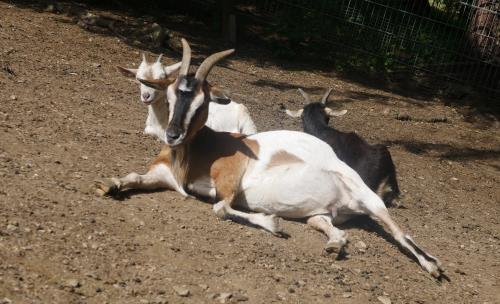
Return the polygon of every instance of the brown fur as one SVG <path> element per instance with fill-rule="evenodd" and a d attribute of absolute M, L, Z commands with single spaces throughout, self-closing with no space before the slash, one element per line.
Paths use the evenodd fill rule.
<path fill-rule="evenodd" d="M 301 163 L 304 161 L 303 160 L 294 155 L 287 152 L 288 151 L 280 150 L 272 156 L 270 161 L 267 166 L 267 169 L 277 166 L 278 166 L 295 163 Z"/>
<path fill-rule="evenodd" d="M 242 134 L 234 134 L 223 132 L 216 132 L 208 128 L 202 128 L 198 134 L 197 138 L 193 141 L 190 158 L 192 165 L 189 176 L 189 180 L 195 180 L 200 177 L 208 175 L 212 178 L 215 184 L 217 195 L 220 199 L 226 199 L 234 195 L 238 188 L 244 172 L 250 160 L 256 159 L 259 152 L 259 147 L 257 142 L 253 140 L 247 139 Z"/>
<path fill-rule="evenodd" d="M 196 135 L 197 135 L 193 140 L 175 149 L 170 148 L 168 145 L 164 145 L 160 153 L 152 163 L 150 169 L 159 163 L 167 165 L 171 170 L 179 185 L 185 187 L 187 184 L 205 176 L 210 176 L 214 182 L 216 189 L 217 196 L 221 199 L 229 199 L 235 196 L 240 184 L 241 179 L 246 169 L 248 164 L 252 159 L 256 159 L 259 152 L 259 146 L 256 141 L 248 139 L 243 135 L 223 132 L 216 132 L 204 126 Z"/>

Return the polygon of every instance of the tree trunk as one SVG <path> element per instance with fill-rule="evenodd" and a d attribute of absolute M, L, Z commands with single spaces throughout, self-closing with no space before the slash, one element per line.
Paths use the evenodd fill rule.
<path fill-rule="evenodd" d="M 500 63 L 500 20 L 499 16 L 500 4 L 497 0 L 479 0 L 476 2 L 477 8 L 472 8 L 474 11 L 469 26 L 469 41 L 474 53 L 482 59 L 490 61 L 491 60 Z"/>

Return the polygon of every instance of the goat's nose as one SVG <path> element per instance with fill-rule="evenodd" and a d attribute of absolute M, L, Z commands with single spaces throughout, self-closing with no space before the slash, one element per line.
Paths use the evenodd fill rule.
<path fill-rule="evenodd" d="M 180 137 L 181 133 L 175 130 L 167 130 L 167 140 L 170 141 L 178 139 Z"/>
<path fill-rule="evenodd" d="M 142 96 L 144 101 L 148 101 L 151 95 L 150 93 L 146 92 L 147 93 L 143 93 Z"/>

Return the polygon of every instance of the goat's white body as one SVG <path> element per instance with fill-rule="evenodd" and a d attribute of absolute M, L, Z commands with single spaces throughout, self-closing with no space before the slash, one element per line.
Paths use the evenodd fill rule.
<path fill-rule="evenodd" d="M 254 134 L 257 132 L 256 127 L 249 114 L 248 109 L 244 105 L 231 101 L 229 104 L 225 105 L 214 103 L 209 103 L 209 113 L 207 121 L 205 125 L 216 131 L 225 132 L 238 133 L 248 135 Z"/>
<path fill-rule="evenodd" d="M 349 210 L 349 214 L 356 213 L 361 210 L 354 201 L 361 199 L 374 199 L 368 194 L 372 191 L 365 185 L 357 173 L 336 157 L 330 146 L 315 137 L 304 133 L 292 131 L 270 131 L 249 136 L 249 139 L 257 141 L 259 148 L 258 159 L 251 161 L 242 178 L 240 192 L 236 203 L 253 211 L 274 214 L 287 218 L 303 218 L 320 214 L 330 214 L 334 216 L 340 212 Z M 280 151 L 284 151 L 298 157 L 301 161 L 269 167 L 272 157 Z"/>

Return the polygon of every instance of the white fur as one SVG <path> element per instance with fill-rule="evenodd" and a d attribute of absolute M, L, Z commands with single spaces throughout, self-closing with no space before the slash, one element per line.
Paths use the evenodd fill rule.
<path fill-rule="evenodd" d="M 228 105 L 223 105 L 212 102 L 209 105 L 209 113 L 206 125 L 215 130 L 249 135 L 257 133 L 256 127 L 250 116 L 248 109 L 244 105 L 231 101 Z"/>
<path fill-rule="evenodd" d="M 254 214 L 246 213 L 232 209 L 230 202 L 231 198 L 218 202 L 213 209 L 219 217 L 242 218 L 275 234 L 280 232 L 276 216 L 291 218 L 309 218 L 308 224 L 315 228 L 324 231 L 329 238 L 326 249 L 340 250 L 346 243 L 345 233 L 332 225 L 337 216 L 343 217 L 355 214 L 366 214 L 388 226 L 396 241 L 414 255 L 425 270 L 437 277 L 441 275 L 442 270 L 438 260 L 421 249 L 401 230 L 391 218 L 382 200 L 365 184 L 357 173 L 338 158 L 329 145 L 315 137 L 304 133 L 291 131 L 272 131 L 252 135 L 247 138 L 257 141 L 259 148 L 257 158 L 251 160 L 244 173 L 238 191 L 234 195 L 236 205 L 260 213 Z M 284 150 L 301 160 L 274 166 L 270 165 L 273 156 Z"/>

